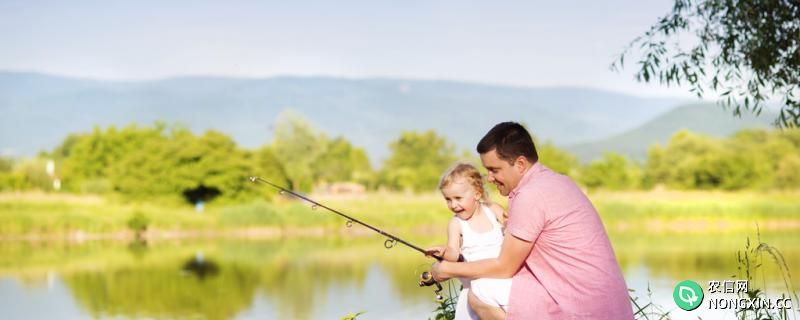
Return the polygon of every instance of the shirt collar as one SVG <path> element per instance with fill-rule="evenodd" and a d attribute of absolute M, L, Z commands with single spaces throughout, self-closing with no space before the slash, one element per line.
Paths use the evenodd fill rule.
<path fill-rule="evenodd" d="M 508 198 L 511 199 L 515 197 L 520 191 L 522 187 L 530 182 L 534 176 L 538 176 L 540 172 L 544 171 L 545 167 L 537 161 L 534 165 L 529 168 L 523 176 L 516 187 L 509 193 Z"/>

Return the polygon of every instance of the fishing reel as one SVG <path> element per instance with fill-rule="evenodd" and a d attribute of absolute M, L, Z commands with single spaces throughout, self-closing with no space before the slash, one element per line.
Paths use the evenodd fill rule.
<path fill-rule="evenodd" d="M 442 288 L 441 284 L 434 279 L 432 275 L 429 271 L 425 271 L 420 274 L 420 278 L 419 285 L 421 287 L 434 285 L 435 287 L 434 292 L 436 295 L 437 300 L 441 301 L 443 298 L 441 294 Z"/>

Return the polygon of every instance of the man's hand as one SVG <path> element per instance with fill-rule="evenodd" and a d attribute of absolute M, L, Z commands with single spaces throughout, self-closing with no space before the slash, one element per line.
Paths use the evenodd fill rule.
<path fill-rule="evenodd" d="M 438 282 L 446 281 L 447 280 L 451 278 L 453 276 L 447 273 L 443 270 L 444 264 L 447 264 L 451 262 L 443 261 L 440 262 L 434 262 L 432 266 L 431 267 L 431 273 L 434 279 Z"/>
<path fill-rule="evenodd" d="M 533 242 L 520 239 L 510 234 L 506 234 L 503 243 L 499 257 L 468 262 L 457 262 L 443 261 L 432 265 L 431 272 L 435 280 L 440 281 L 446 280 L 455 277 L 474 278 L 511 278 L 518 272 L 531 252 L 533 247 Z"/>

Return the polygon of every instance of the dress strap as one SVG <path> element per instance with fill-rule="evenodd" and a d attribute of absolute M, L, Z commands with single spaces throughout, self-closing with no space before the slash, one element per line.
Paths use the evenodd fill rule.
<path fill-rule="evenodd" d="M 466 233 L 471 233 L 472 230 L 471 229 L 469 226 L 468 222 L 460 218 L 456 217 L 456 218 L 460 225 L 461 229 L 461 233 L 462 235 Z"/>
<path fill-rule="evenodd" d="M 498 220 L 496 214 L 487 206 L 483 204 L 481 204 L 481 206 L 484 212 L 491 223 L 494 227 L 498 227 L 502 229 L 502 226 Z"/>

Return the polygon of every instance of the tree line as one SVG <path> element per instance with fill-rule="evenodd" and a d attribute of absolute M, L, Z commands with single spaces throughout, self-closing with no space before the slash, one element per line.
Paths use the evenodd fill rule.
<path fill-rule="evenodd" d="M 257 175 L 302 192 L 311 192 L 316 185 L 338 182 L 355 182 L 369 189 L 408 190 L 418 192 L 434 190 L 442 172 L 458 159 L 480 164 L 477 156 L 466 150 L 460 150 L 445 137 L 432 130 L 423 132 L 407 131 L 389 143 L 390 155 L 379 169 L 373 168 L 364 149 L 354 146 L 344 137 L 329 137 L 315 128 L 297 114 L 284 113 L 275 121 L 271 143 L 252 150 L 239 147 L 229 135 L 211 130 L 199 135 L 184 127 L 158 122 L 151 126 L 137 126 L 97 128 L 90 132 L 71 134 L 57 147 L 32 159 L 18 160 L 0 157 L 0 191 L 40 189 L 53 190 L 53 180 L 58 179 L 62 190 L 75 193 L 117 195 L 132 199 L 170 199 L 192 203 L 200 201 L 230 202 L 272 196 L 273 191 L 250 184 L 248 177 Z M 574 155 L 550 143 L 536 142 L 541 162 L 556 171 L 569 175 L 587 189 L 644 190 L 661 186 L 672 189 L 711 189 L 730 190 L 753 189 L 795 189 L 800 187 L 800 129 L 770 130 L 743 130 L 728 138 L 716 138 L 686 131 L 677 132 L 665 145 L 652 145 L 644 161 L 637 161 L 616 153 L 607 153 L 600 159 L 582 165 Z M 45 169 L 48 159 L 54 162 L 56 169 L 48 173 Z"/>

